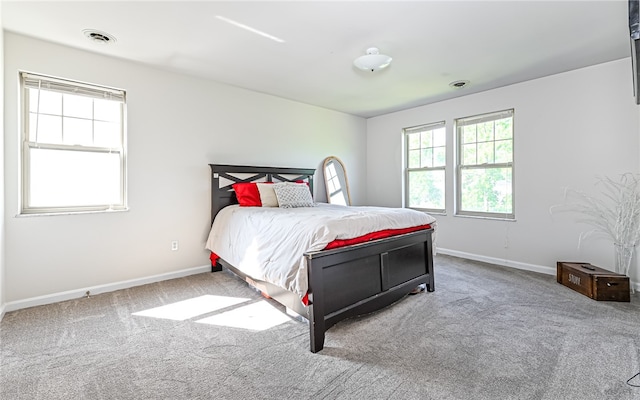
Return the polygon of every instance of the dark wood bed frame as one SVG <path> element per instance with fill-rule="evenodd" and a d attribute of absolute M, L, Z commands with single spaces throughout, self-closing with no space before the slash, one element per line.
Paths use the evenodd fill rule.
<path fill-rule="evenodd" d="M 344 319 L 377 311 L 401 299 L 420 284 L 426 284 L 426 290 L 431 292 L 435 289 L 434 282 L 432 241 L 431 237 L 433 230 L 429 229 L 342 248 L 305 253 L 308 267 L 308 306 L 303 305 L 298 295 L 283 288 L 248 276 L 221 258 L 212 268 L 212 273 L 225 267 L 264 293 L 308 320 L 310 331 L 310 350 L 315 353 L 323 349 L 326 330 Z M 231 185 L 238 182 L 282 182 L 303 180 L 309 184 L 312 194 L 315 169 L 287 168 L 210 164 L 212 175 L 212 221 L 223 207 L 238 203 Z"/>

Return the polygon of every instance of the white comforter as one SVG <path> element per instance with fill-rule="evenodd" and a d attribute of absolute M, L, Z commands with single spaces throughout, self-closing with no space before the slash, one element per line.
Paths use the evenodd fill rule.
<path fill-rule="evenodd" d="M 426 213 L 404 208 L 364 207 L 349 207 L 319 203 L 317 207 L 292 208 L 288 209 L 273 207 L 241 207 L 234 205 L 226 207 L 219 212 L 215 219 L 206 244 L 206 248 L 251 277 L 271 283 L 297 293 L 302 299 L 308 290 L 306 258 L 302 254 L 312 251 L 322 250 L 333 240 L 355 238 L 369 233 L 387 229 L 399 229 L 428 224 L 435 228 L 435 218 Z"/>

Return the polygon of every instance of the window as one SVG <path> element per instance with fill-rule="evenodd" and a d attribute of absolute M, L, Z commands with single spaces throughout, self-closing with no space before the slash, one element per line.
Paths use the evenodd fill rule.
<path fill-rule="evenodd" d="M 22 123 L 22 185 L 21 214 L 115 210 L 126 209 L 125 182 L 125 91 L 22 72 L 20 76 L 22 99 L 21 107 Z"/>
<path fill-rule="evenodd" d="M 461 215 L 468 215 L 511 219 L 515 218 L 513 192 L 514 185 L 513 178 L 513 109 L 494 113 L 458 119 L 455 121 L 458 147 L 457 152 L 456 214 Z"/>
<path fill-rule="evenodd" d="M 445 213 L 445 176 L 446 154 L 446 134 L 444 121 L 437 123 L 404 129 L 406 155 L 405 160 L 405 206 L 410 208 L 423 209 L 430 212 Z"/>

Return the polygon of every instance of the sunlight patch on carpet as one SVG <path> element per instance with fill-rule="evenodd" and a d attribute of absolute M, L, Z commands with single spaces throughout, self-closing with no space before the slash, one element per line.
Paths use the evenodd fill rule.
<path fill-rule="evenodd" d="M 134 316 L 141 316 L 181 321 L 185 320 L 225 308 L 248 301 L 251 299 L 224 296 L 208 295 L 202 296 L 193 298 L 133 313 Z"/>
<path fill-rule="evenodd" d="M 288 316 L 277 309 L 265 301 L 255 303 L 244 306 L 196 321 L 200 323 L 220 326 L 224 326 L 259 331 L 265 330 L 289 321 L 291 320 Z"/>

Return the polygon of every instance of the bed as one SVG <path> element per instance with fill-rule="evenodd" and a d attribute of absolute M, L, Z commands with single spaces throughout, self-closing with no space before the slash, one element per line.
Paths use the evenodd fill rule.
<path fill-rule="evenodd" d="M 434 291 L 434 284 L 432 227 L 426 225 L 415 231 L 354 244 L 345 241 L 341 247 L 304 252 L 301 260 L 306 267 L 306 294 L 302 300 L 300 293 L 265 279 L 258 279 L 212 251 L 212 272 L 227 269 L 285 307 L 309 321 L 310 349 L 314 353 L 323 349 L 326 331 L 338 322 L 344 319 L 377 311 L 401 299 L 420 285 L 425 285 L 428 292 Z M 302 182 L 307 184 L 312 194 L 315 169 L 210 164 L 212 185 L 211 202 L 212 225 L 216 216 L 234 212 L 238 202 L 233 186 L 237 183 L 262 182 Z"/>

